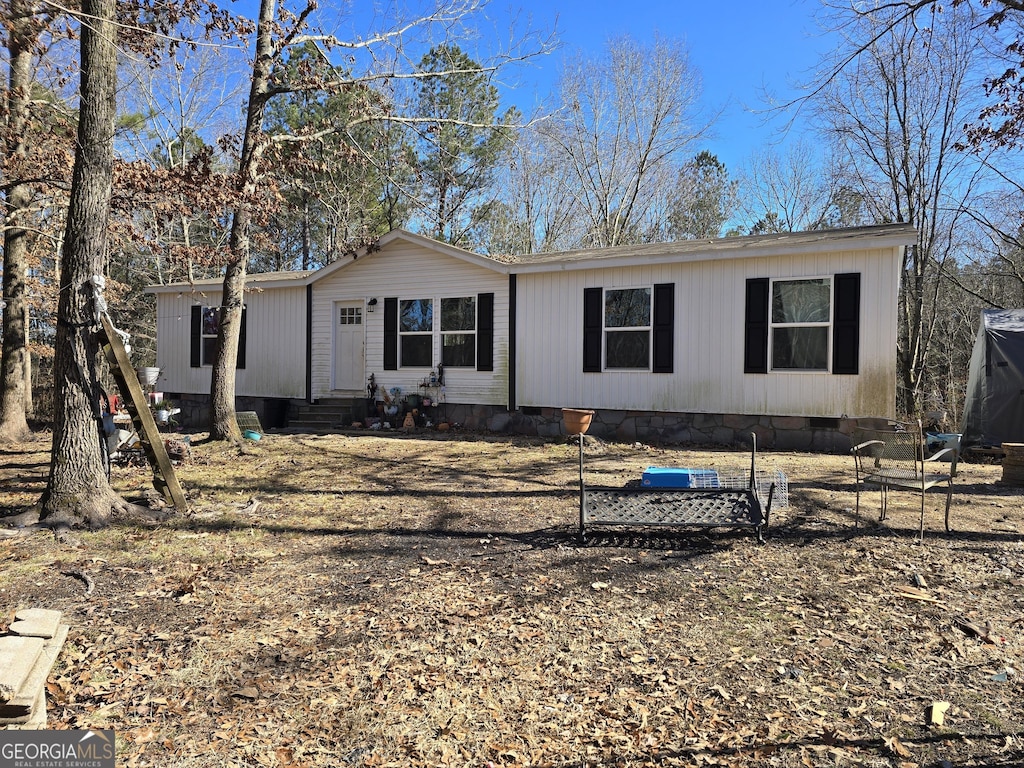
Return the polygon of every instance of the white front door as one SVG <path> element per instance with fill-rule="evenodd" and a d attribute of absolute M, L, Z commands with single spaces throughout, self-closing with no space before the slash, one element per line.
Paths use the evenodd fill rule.
<path fill-rule="evenodd" d="M 334 365 L 333 390 L 362 390 L 364 386 L 364 343 L 363 302 L 336 302 L 334 306 Z"/>

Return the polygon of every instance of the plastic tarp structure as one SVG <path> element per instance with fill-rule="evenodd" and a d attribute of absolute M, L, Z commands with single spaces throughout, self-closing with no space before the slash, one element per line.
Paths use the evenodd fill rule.
<path fill-rule="evenodd" d="M 982 310 L 980 328 L 973 348 L 970 363 L 962 428 L 962 446 L 999 447 L 1003 442 L 1024 443 L 1024 309 Z"/>

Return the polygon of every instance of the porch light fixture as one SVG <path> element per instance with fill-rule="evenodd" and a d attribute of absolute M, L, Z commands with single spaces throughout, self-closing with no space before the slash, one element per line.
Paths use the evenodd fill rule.
<path fill-rule="evenodd" d="M 367 311 L 372 313 L 379 300 L 375 297 L 369 299 L 367 303 Z"/>

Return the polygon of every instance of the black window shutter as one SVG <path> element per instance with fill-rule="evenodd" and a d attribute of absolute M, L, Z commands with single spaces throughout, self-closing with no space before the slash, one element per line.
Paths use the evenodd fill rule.
<path fill-rule="evenodd" d="M 493 371 L 494 307 L 494 293 L 483 293 L 477 295 L 477 371 Z"/>
<path fill-rule="evenodd" d="M 384 338 L 383 365 L 385 370 L 397 370 L 398 366 L 398 297 L 384 298 Z"/>
<path fill-rule="evenodd" d="M 860 306 L 860 272 L 834 275 L 833 361 L 832 366 L 832 374 L 859 374 L 859 328 Z"/>
<path fill-rule="evenodd" d="M 654 284 L 653 303 L 653 365 L 652 369 L 654 373 L 673 373 L 674 367 L 674 283 Z"/>
<path fill-rule="evenodd" d="M 600 372 L 602 359 L 603 317 L 602 309 L 603 293 L 603 287 L 584 288 L 583 325 L 583 372 Z"/>
<path fill-rule="evenodd" d="M 203 308 L 199 305 L 191 305 L 190 322 L 190 367 L 195 368 L 201 367 L 202 361 L 202 326 Z"/>
<path fill-rule="evenodd" d="M 756 278 L 746 280 L 744 358 L 744 373 L 768 373 L 769 289 L 769 278 Z"/>
<path fill-rule="evenodd" d="M 240 325 L 237 356 L 236 363 L 236 369 L 245 369 L 246 365 L 246 309 L 243 305 L 240 318 Z"/>

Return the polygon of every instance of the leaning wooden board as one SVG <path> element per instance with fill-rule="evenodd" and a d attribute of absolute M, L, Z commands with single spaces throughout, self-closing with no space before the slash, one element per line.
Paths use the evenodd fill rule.
<path fill-rule="evenodd" d="M 109 317 L 104 313 L 101 317 L 104 331 L 107 341 L 105 351 L 112 373 L 139 434 L 144 450 L 153 470 L 154 487 L 164 495 L 166 500 L 182 513 L 187 510 L 187 502 L 183 489 L 179 483 L 162 437 L 146 401 L 145 395 L 133 369 L 122 341 Z"/>

